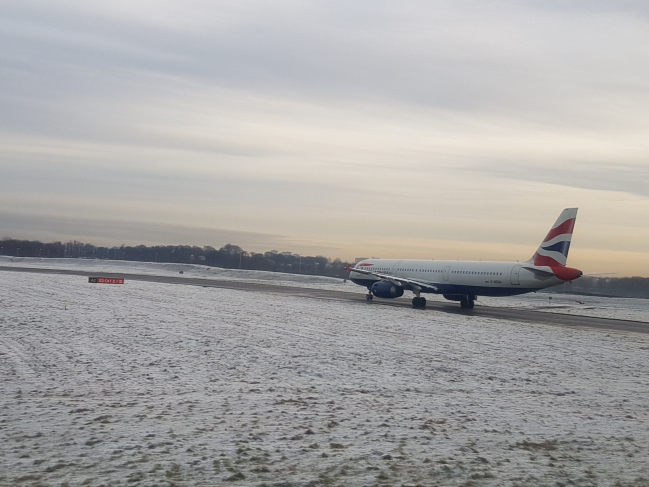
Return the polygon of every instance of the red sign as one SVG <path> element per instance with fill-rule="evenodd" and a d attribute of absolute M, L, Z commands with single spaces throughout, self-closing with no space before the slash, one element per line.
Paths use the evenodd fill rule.
<path fill-rule="evenodd" d="M 115 278 L 95 277 L 89 277 L 88 283 L 93 283 L 114 284 L 124 284 L 124 278 Z"/>

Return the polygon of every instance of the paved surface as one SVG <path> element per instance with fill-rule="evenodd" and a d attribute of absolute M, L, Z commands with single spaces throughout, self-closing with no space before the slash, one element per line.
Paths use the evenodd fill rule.
<path fill-rule="evenodd" d="M 7 266 L 0 266 L 0 271 L 23 272 L 45 274 L 57 274 L 93 277 L 116 277 L 134 280 L 163 283 L 191 285 L 232 289 L 245 291 L 258 292 L 351 302 L 355 302 L 360 305 L 375 306 L 411 307 L 411 300 L 404 298 L 366 302 L 365 296 L 357 293 L 280 285 L 269 283 L 183 277 L 117 273 L 101 273 L 79 270 L 47 269 Z M 438 312 L 476 316 L 496 319 L 581 328 L 599 329 L 622 332 L 649 333 L 649 323 L 635 321 L 600 318 L 513 308 L 478 306 L 471 310 L 462 310 L 457 303 L 429 302 L 424 312 Z"/>

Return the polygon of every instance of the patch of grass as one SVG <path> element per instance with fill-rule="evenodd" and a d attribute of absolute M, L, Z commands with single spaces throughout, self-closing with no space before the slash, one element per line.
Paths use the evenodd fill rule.
<path fill-rule="evenodd" d="M 246 477 L 245 476 L 242 472 L 236 472 L 236 473 L 229 477 L 224 480 L 228 481 L 232 481 L 245 480 Z"/>
<path fill-rule="evenodd" d="M 45 471 L 49 473 L 66 467 L 71 465 L 63 463 L 58 463 L 58 464 L 50 466 L 45 469 Z"/>
<path fill-rule="evenodd" d="M 511 448 L 518 448 L 530 451 L 540 451 L 538 450 L 552 451 L 557 449 L 557 440 L 546 440 L 542 442 L 533 442 L 525 440 L 517 443 Z"/>
<path fill-rule="evenodd" d="M 92 420 L 92 421 L 102 423 L 107 423 L 111 422 L 108 420 L 113 416 L 111 415 L 102 415 Z"/>
<path fill-rule="evenodd" d="M 15 485 L 19 485 L 18 483 L 30 481 L 36 481 L 42 478 L 38 475 L 33 474 L 29 474 L 18 478 L 16 480 L 17 484 Z"/>
<path fill-rule="evenodd" d="M 389 480 L 389 476 L 384 473 L 385 472 L 380 472 L 376 477 L 377 480 L 380 481 L 384 481 Z"/>
<path fill-rule="evenodd" d="M 181 468 L 179 464 L 175 463 L 171 465 L 171 466 L 165 473 L 165 477 L 172 479 L 176 479 L 180 478 L 181 470 Z"/>

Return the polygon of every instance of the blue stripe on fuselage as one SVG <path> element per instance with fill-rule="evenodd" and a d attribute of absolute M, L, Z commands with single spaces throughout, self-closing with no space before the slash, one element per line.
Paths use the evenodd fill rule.
<path fill-rule="evenodd" d="M 460 295 L 471 295 L 496 297 L 501 296 L 510 296 L 534 292 L 538 290 L 534 288 L 504 287 L 470 286 L 438 283 L 430 283 L 438 288 L 438 292 L 431 293 L 433 294 Z M 355 278 L 350 281 L 362 286 L 369 287 L 377 281 L 372 279 L 357 279 Z"/>

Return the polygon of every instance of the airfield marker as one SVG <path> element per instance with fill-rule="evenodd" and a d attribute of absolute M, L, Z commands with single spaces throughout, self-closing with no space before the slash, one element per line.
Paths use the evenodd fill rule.
<path fill-rule="evenodd" d="M 124 284 L 124 278 L 115 278 L 93 277 L 89 277 L 88 279 L 88 283 L 103 284 Z"/>

